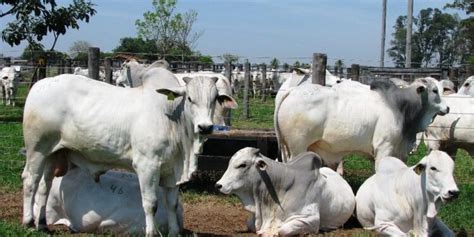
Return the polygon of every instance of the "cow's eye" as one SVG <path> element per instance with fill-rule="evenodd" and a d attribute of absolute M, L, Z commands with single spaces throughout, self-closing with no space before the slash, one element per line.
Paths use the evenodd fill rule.
<path fill-rule="evenodd" d="M 236 167 L 239 169 L 241 169 L 246 168 L 246 164 L 244 163 L 241 164 Z"/>
<path fill-rule="evenodd" d="M 435 167 L 434 167 L 429 168 L 433 171 L 437 171 L 439 170 Z"/>
<path fill-rule="evenodd" d="M 435 90 L 434 88 L 433 93 L 438 94 L 438 90 L 436 88 Z"/>
<path fill-rule="evenodd" d="M 190 97 L 187 98 L 190 103 L 192 103 L 192 101 Z"/>

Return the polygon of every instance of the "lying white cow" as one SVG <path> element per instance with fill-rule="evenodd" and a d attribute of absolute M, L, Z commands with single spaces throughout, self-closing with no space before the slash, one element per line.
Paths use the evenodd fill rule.
<path fill-rule="evenodd" d="M 441 99 L 435 85 L 416 82 L 405 88 L 400 88 L 388 81 L 377 81 L 371 84 L 372 90 L 360 89 L 351 89 L 340 90 L 311 84 L 294 88 L 285 94 L 275 110 L 275 129 L 283 160 L 290 160 L 300 153 L 307 151 L 313 151 L 319 154 L 327 165 L 335 169 L 344 155 L 355 152 L 362 153 L 375 158 L 376 164 L 378 158 L 388 156 L 396 156 L 404 160 L 414 144 L 417 132 L 424 131 L 437 113 L 444 114 L 450 110 Z"/>
<path fill-rule="evenodd" d="M 139 184 L 137 176 L 132 173 L 110 171 L 100 176 L 100 182 L 95 182 L 88 173 L 78 168 L 73 168 L 67 172 L 65 176 L 53 179 L 52 186 L 48 198 L 46 209 L 46 221 L 48 225 L 65 225 L 74 232 L 103 233 L 130 234 L 145 234 L 145 215 L 143 211 Z M 155 223 L 157 223 L 161 233 L 167 233 L 168 222 L 164 199 L 164 193 L 163 188 L 159 187 L 157 193 L 158 207 L 155 217 Z M 182 204 L 178 201 L 177 215 L 179 228 L 183 228 L 183 211 Z M 38 205 L 35 205 L 35 213 L 38 212 Z"/>
<path fill-rule="evenodd" d="M 17 78 L 16 75 L 17 74 L 14 67 L 4 67 L 0 72 L 0 84 L 2 92 L 2 103 L 8 106 L 11 105 L 11 106 L 15 106 L 17 88 L 19 83 Z"/>
<path fill-rule="evenodd" d="M 380 159 L 379 171 L 364 182 L 358 191 L 356 197 L 356 205 L 357 218 L 364 228 L 376 231 L 381 234 L 391 236 L 409 236 L 410 231 L 415 236 L 454 236 L 453 232 L 440 220 L 436 216 L 440 205 L 458 196 L 459 191 L 453 177 L 454 161 L 446 154 L 439 151 L 433 151 L 416 165 L 412 167 L 408 167 L 402 162 L 396 158 L 386 157 Z"/>
<path fill-rule="evenodd" d="M 258 234 L 269 235 L 292 235 L 312 233 L 316 233 L 320 230 L 327 230 L 339 228 L 348 220 L 353 213 L 355 205 L 355 198 L 350 186 L 341 176 L 330 169 L 321 167 L 321 160 L 316 154 L 311 152 L 303 153 L 287 164 L 281 163 L 265 157 L 256 148 L 242 148 L 231 159 L 228 167 L 221 179 L 216 183 L 216 187 L 224 194 L 234 194 L 238 196 L 247 211 L 251 212 L 255 218 L 254 223 L 250 223 L 249 229 L 256 230 Z"/>
<path fill-rule="evenodd" d="M 81 76 L 66 74 L 41 80 L 35 84 L 30 91 L 25 104 L 23 126 L 27 160 L 22 174 L 24 198 L 23 224 L 30 226 L 34 223 L 37 229 L 47 228 L 44 209 L 53 177 L 59 165 L 69 161 L 97 178 L 107 170 L 116 167 L 133 171 L 138 175 L 143 206 L 146 222 L 146 235 L 156 234 L 154 219 L 157 208 L 157 195 L 158 185 L 163 187 L 168 217 L 168 229 L 170 235 L 176 235 L 179 231 L 177 215 L 178 189 L 177 185 L 188 180 L 197 167 L 197 155 L 200 151 L 205 135 L 212 131 L 212 112 L 217 101 L 234 101 L 231 97 L 218 94 L 214 78 L 202 77 L 184 80 L 188 83 L 183 87 L 171 72 L 153 64 L 142 76 L 144 86 L 136 88 L 121 88 Z M 34 195 L 41 211 L 33 218 Z"/>
<path fill-rule="evenodd" d="M 474 76 L 469 76 L 464 82 L 458 92 L 458 94 L 465 95 L 469 95 L 474 97 L 474 87 L 473 82 L 474 84 Z"/>
<path fill-rule="evenodd" d="M 444 116 L 437 116 L 434 120 L 428 127 L 424 133 L 425 137 L 424 139 L 427 146 L 430 150 L 441 150 L 445 151 L 451 155 L 455 155 L 458 148 L 465 149 L 472 155 L 474 155 L 474 131 L 473 127 L 474 121 L 474 98 L 470 96 L 464 96 L 456 94 L 451 94 L 442 98 L 450 109 L 450 113 Z"/>

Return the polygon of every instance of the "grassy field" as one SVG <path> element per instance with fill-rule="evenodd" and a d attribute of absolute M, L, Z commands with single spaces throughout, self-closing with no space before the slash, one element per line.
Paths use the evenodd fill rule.
<path fill-rule="evenodd" d="M 474 160 L 465 152 L 460 150 L 457 154 L 456 161 L 455 177 L 461 192 L 459 198 L 451 203 L 444 205 L 441 209 L 439 215 L 444 222 L 451 228 L 462 235 L 466 233 L 474 234 Z M 0 193 L 17 192 L 21 189 L 21 180 L 20 175 L 24 165 L 25 158 L 18 151 L 23 147 L 22 128 L 20 123 L 8 122 L 10 123 L 0 122 Z M 243 119 L 243 107 L 242 99 L 238 98 L 239 108 L 232 112 L 232 128 L 238 128 L 253 129 L 257 128 L 262 129 L 273 129 L 273 116 L 274 98 L 269 98 L 265 103 L 258 99 L 250 99 L 250 119 Z M 372 168 L 372 163 L 364 158 L 354 155 L 346 159 L 345 166 L 345 177 L 356 192 L 362 183 L 373 173 Z M 23 228 L 18 223 L 8 222 L 4 220 L 0 220 L 0 236 L 46 236 L 45 234 L 32 231 Z M 17 121 L 21 117 L 22 111 L 21 107 L 24 103 L 24 99 L 19 101 L 19 106 L 15 108 L 6 107 L 0 104 L 0 121 Z M 182 193 L 183 201 L 190 203 L 201 201 L 217 195 L 193 189 Z M 417 163 L 426 153 L 426 148 L 421 145 L 417 152 L 409 157 L 408 164 L 411 165 Z M 235 197 L 225 197 L 221 195 L 216 196 L 224 202 L 235 203 L 240 201 Z M 18 97 L 24 98 L 27 92 L 27 85 L 22 85 L 19 90 Z"/>

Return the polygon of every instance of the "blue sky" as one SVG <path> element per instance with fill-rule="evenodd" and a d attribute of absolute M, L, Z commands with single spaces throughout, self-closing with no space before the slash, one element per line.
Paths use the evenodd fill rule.
<path fill-rule="evenodd" d="M 193 9 L 198 12 L 198 19 L 195 25 L 195 30 L 204 31 L 195 49 L 206 55 L 218 56 L 227 53 L 235 54 L 252 62 L 268 62 L 274 57 L 291 64 L 297 60 L 308 63 L 313 52 L 327 53 L 328 57 L 328 64 L 332 65 L 336 59 L 342 59 L 346 65 L 357 63 L 363 65 L 379 65 L 382 0 L 216 0 L 178 0 L 178 13 Z M 136 36 L 135 20 L 142 18 L 144 12 L 152 9 L 151 0 L 95 0 L 97 14 L 92 17 L 89 24 L 82 23 L 79 30 L 70 30 L 66 35 L 59 38 L 56 50 L 67 52 L 72 43 L 79 40 L 89 41 L 93 46 L 101 47 L 101 51 L 110 51 L 118 45 L 120 38 Z M 397 17 L 407 13 L 407 0 L 388 0 L 387 9 L 387 24 L 386 47 L 388 49 L 393 26 Z M 441 8 L 451 0 L 414 0 L 414 15 L 424 8 L 433 7 Z M 1 52 L 6 56 L 16 56 L 22 53 L 24 45 L 13 48 L 0 41 Z M 0 25 L 2 29 L 11 18 L 0 18 Z M 47 47 L 51 47 L 51 38 L 46 38 L 43 43 Z M 71 1 L 63 0 L 56 0 L 60 5 Z M 390 65 L 390 60 L 386 54 L 385 58 L 386 64 Z M 1 10 L 6 10 L 2 5 Z"/>

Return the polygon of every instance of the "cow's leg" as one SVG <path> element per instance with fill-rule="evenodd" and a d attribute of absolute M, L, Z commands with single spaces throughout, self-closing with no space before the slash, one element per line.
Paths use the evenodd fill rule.
<path fill-rule="evenodd" d="M 312 215 L 305 217 L 298 217 L 284 223 L 284 224 L 280 226 L 278 230 L 278 234 L 282 236 L 296 235 L 312 233 L 317 233 L 319 232 L 320 220 L 319 214 L 314 214 L 316 215 Z"/>
<path fill-rule="evenodd" d="M 398 226 L 391 222 L 385 222 L 375 219 L 375 223 L 374 227 L 372 227 L 368 228 L 374 230 L 377 232 L 382 235 L 387 236 L 410 236 L 407 234 L 400 230 Z"/>
<path fill-rule="evenodd" d="M 178 235 L 180 231 L 179 222 L 177 214 L 178 204 L 179 192 L 179 188 L 177 186 L 170 188 L 166 188 L 165 197 L 167 207 L 166 209 L 168 213 L 168 231 L 169 231 L 168 235 L 171 236 L 176 236 Z"/>
<path fill-rule="evenodd" d="M 37 192 L 39 183 L 41 178 L 43 174 L 45 157 L 41 152 L 32 151 L 27 153 L 27 162 L 24 169 L 22 174 L 23 188 L 23 218 L 22 222 L 24 226 L 31 227 L 34 225 L 33 210 L 35 193 Z"/>
<path fill-rule="evenodd" d="M 35 224 L 38 230 L 47 230 L 46 215 L 46 206 L 47 200 L 51 187 L 54 176 L 53 169 L 54 171 L 54 164 L 51 159 L 53 157 L 48 157 L 45 163 L 42 177 L 40 182 L 38 188 L 35 198 L 36 198 L 35 202 L 38 206 L 38 212 L 35 217 Z"/>
<path fill-rule="evenodd" d="M 155 219 L 154 217 L 157 210 L 157 196 L 158 186 L 160 178 L 160 168 L 161 164 L 158 162 L 159 158 L 157 157 L 148 158 L 144 156 L 134 157 L 133 165 L 138 177 L 140 186 L 142 202 L 143 207 L 145 215 L 146 231 L 146 236 L 152 236 L 157 234 L 157 229 L 155 225 Z"/>

